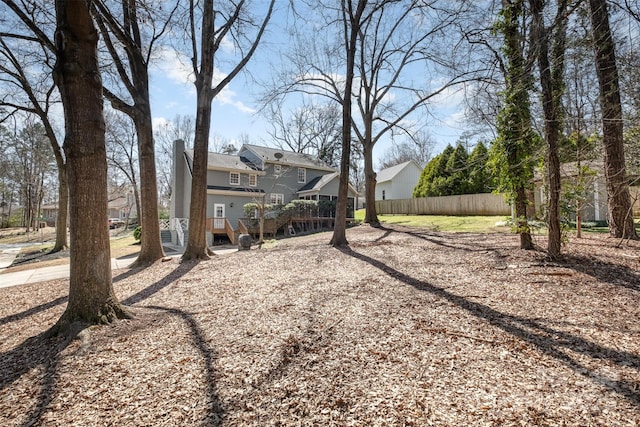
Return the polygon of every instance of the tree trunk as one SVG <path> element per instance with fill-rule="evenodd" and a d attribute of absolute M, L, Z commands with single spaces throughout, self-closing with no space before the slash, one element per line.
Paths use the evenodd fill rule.
<path fill-rule="evenodd" d="M 139 266 L 149 265 L 165 256 L 161 240 L 158 210 L 158 196 L 155 161 L 155 153 L 148 92 L 137 86 L 138 94 L 144 95 L 136 100 L 136 116 L 134 120 L 138 142 L 138 150 L 140 169 L 140 190 L 142 197 L 142 205 L 139 205 L 138 213 L 142 215 L 138 217 L 141 227 L 141 248 L 140 253 L 134 265 Z M 143 78 L 134 80 L 140 80 L 148 85 L 148 79 Z"/>
<path fill-rule="evenodd" d="M 70 202 L 70 282 L 68 306 L 52 332 L 68 332 L 70 324 L 76 322 L 91 324 L 107 323 L 128 316 L 115 297 L 112 284 L 109 238 L 107 222 L 107 167 L 105 143 L 105 129 L 102 100 L 102 86 L 97 57 L 98 34 L 95 29 L 87 1 L 57 0 L 55 4 L 57 21 L 56 36 L 57 62 L 54 71 L 54 78 L 59 89 L 64 109 L 65 127 L 64 151 L 67 159 Z"/>
<path fill-rule="evenodd" d="M 330 244 L 335 247 L 343 247 L 349 245 L 346 236 L 346 215 L 348 200 L 348 187 L 350 167 L 352 112 L 352 87 L 354 75 L 357 36 L 361 25 L 360 21 L 366 5 L 366 0 L 358 0 L 356 10 L 353 9 L 352 0 L 342 0 L 343 14 L 343 33 L 345 41 L 346 65 L 346 73 L 344 95 L 342 99 L 342 126 L 340 176 L 338 197 L 333 235 Z"/>
<path fill-rule="evenodd" d="M 213 41 L 209 39 L 214 33 L 213 0 L 205 0 L 203 7 L 201 38 L 201 60 L 200 69 L 196 76 L 197 105 L 195 131 L 189 219 L 189 231 L 188 242 L 182 257 L 182 261 L 193 260 L 203 260 L 210 259 L 206 242 L 206 213 L 208 145 L 211 121 L 211 105 L 213 98 L 212 81 L 214 68 L 213 63 L 214 48 Z"/>
<path fill-rule="evenodd" d="M 66 164 L 61 165 L 58 166 L 58 181 L 59 185 L 58 192 L 58 213 L 55 224 L 56 230 L 56 238 L 54 246 L 51 252 L 57 252 L 67 248 L 67 222 L 68 214 L 69 194 L 67 172 Z"/>
<path fill-rule="evenodd" d="M 543 0 L 530 0 L 533 17 L 533 25 L 532 29 L 534 48 L 537 52 L 537 56 L 542 92 L 542 99 L 544 119 L 544 132 L 547 145 L 546 156 L 546 167 L 549 199 L 548 208 L 548 243 L 547 250 L 549 255 L 553 260 L 561 256 L 560 199 L 561 184 L 560 177 L 560 165 L 558 153 L 559 140 L 561 135 L 561 99 L 563 91 L 565 37 L 566 31 L 566 19 L 560 19 L 552 33 L 553 39 L 552 60 L 549 59 L 548 33 L 545 28 L 543 17 L 544 5 Z M 557 17 L 565 15 L 566 11 L 566 2 L 560 1 Z"/>
<path fill-rule="evenodd" d="M 611 33 L 606 0 L 589 0 L 590 11 L 595 51 L 595 64 L 599 83 L 600 101 L 602 113 L 603 127 L 604 165 L 608 199 L 608 216 L 610 235 L 617 238 L 638 239 L 633 220 L 631 200 L 626 173 L 623 140 L 623 125 L 619 83 L 614 42 Z"/>
<path fill-rule="evenodd" d="M 369 143 L 365 143 L 363 146 L 364 166 L 365 180 L 365 200 L 366 206 L 364 222 L 376 227 L 380 227 L 380 223 L 377 214 L 375 200 L 376 174 L 373 169 L 373 144 Z"/>
<path fill-rule="evenodd" d="M 520 248 L 528 250 L 533 249 L 533 244 L 527 219 L 527 210 L 528 202 L 527 191 L 530 186 L 532 164 L 531 157 L 534 139 L 531 129 L 531 121 L 529 95 L 530 84 L 529 82 L 530 74 L 525 64 L 521 41 L 523 37 L 519 22 L 524 14 L 523 0 L 511 2 L 502 0 L 502 12 L 504 21 L 501 26 L 504 37 L 504 48 L 507 61 L 505 72 L 506 88 L 504 96 L 504 104 L 499 113 L 497 120 L 500 147 L 503 155 L 502 173 L 504 176 L 505 186 L 513 200 L 515 207 L 516 232 L 520 235 Z"/>
<path fill-rule="evenodd" d="M 140 226 L 142 213 L 141 212 L 141 200 L 139 192 L 137 185 L 134 185 L 133 192 L 134 196 L 134 200 L 136 212 L 136 216 L 138 220 L 138 223 Z"/>
<path fill-rule="evenodd" d="M 203 94 L 204 89 L 198 93 L 196 125 L 194 148 L 190 205 L 189 228 L 188 244 L 182 257 L 183 261 L 194 259 L 209 259 L 208 250 L 206 242 L 206 214 L 207 180 L 208 143 L 211 109 L 211 100 Z"/>
<path fill-rule="evenodd" d="M 526 188 L 522 187 L 516 189 L 516 198 L 514 202 L 515 206 L 516 225 L 520 238 L 520 249 L 530 250 L 534 249 L 533 242 L 530 232 L 530 228 L 526 217 L 528 201 L 526 194 Z"/>

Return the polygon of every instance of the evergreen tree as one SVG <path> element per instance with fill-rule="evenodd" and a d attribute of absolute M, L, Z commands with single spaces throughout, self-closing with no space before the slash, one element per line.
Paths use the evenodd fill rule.
<path fill-rule="evenodd" d="M 483 142 L 478 142 L 469 156 L 468 161 L 468 167 L 469 171 L 468 176 L 468 187 L 467 189 L 469 194 L 490 193 L 494 187 L 494 181 L 493 177 L 487 168 L 488 156 L 488 150 Z"/>
<path fill-rule="evenodd" d="M 416 197 L 424 197 L 440 195 L 436 188 L 442 186 L 439 180 L 435 178 L 442 177 L 446 178 L 446 169 L 449 158 L 453 154 L 454 150 L 452 146 L 448 145 L 443 152 L 433 158 L 425 167 L 422 172 L 418 183 L 414 189 L 413 196 Z"/>
<path fill-rule="evenodd" d="M 468 155 L 466 147 L 459 142 L 455 149 L 449 158 L 446 165 L 446 172 L 447 176 L 445 188 L 441 195 L 445 195 L 468 194 L 468 179 L 469 175 L 468 164 Z"/>

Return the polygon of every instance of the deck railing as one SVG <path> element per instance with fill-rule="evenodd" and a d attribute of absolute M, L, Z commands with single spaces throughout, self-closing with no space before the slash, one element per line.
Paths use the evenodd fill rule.
<path fill-rule="evenodd" d="M 184 231 L 189 229 L 189 218 L 172 218 L 171 221 L 170 229 L 175 230 L 176 232 L 178 242 L 177 242 L 180 246 L 184 246 Z"/>

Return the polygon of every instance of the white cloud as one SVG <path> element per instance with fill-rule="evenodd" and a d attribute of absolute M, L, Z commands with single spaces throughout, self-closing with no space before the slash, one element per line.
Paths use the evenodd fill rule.
<path fill-rule="evenodd" d="M 217 95 L 214 101 L 222 105 L 229 105 L 234 107 L 243 113 L 253 114 L 257 111 L 253 108 L 248 106 L 241 101 L 236 99 L 237 95 L 235 91 L 231 90 L 228 85 Z"/>
<path fill-rule="evenodd" d="M 175 50 L 166 48 L 164 49 L 159 49 L 156 55 L 156 59 L 154 65 L 154 70 L 160 73 L 178 84 L 193 84 L 194 80 L 193 70 L 189 59 Z"/>
<path fill-rule="evenodd" d="M 157 77 L 168 79 L 170 84 L 176 84 L 187 88 L 190 97 L 195 96 L 194 75 L 188 58 L 172 49 L 160 49 L 157 54 L 153 72 L 157 73 Z M 233 107 L 242 113 L 253 114 L 256 110 L 237 99 L 237 93 L 227 86 L 217 95 L 214 101 L 222 105 L 228 105 Z M 173 104 L 177 108 L 182 105 L 176 98 L 177 92 L 170 88 L 162 88 L 165 93 L 162 98 L 167 100 L 163 103 L 165 109 L 171 109 Z M 218 84 L 228 75 L 215 67 L 213 78 L 213 85 Z"/>
<path fill-rule="evenodd" d="M 458 108 L 464 99 L 464 93 L 461 87 L 447 87 L 442 92 L 430 99 L 430 105 L 437 109 L 451 109 Z"/>

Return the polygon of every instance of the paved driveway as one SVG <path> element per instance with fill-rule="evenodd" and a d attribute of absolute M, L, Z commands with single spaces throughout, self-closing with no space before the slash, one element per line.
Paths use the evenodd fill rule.
<path fill-rule="evenodd" d="M 28 246 L 33 246 L 33 243 L 24 243 L 20 244 L 0 244 L 0 270 L 4 269 L 10 266 L 13 262 L 15 258 L 19 253 L 22 248 Z"/>

